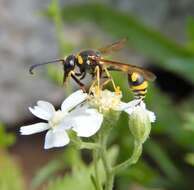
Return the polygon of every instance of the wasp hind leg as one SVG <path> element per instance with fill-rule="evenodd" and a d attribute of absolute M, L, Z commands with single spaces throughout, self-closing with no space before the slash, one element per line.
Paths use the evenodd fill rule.
<path fill-rule="evenodd" d="M 120 94 L 120 87 L 115 85 L 115 83 L 107 68 L 104 68 L 104 70 L 106 74 L 108 79 L 102 84 L 104 86 L 110 82 L 111 82 L 115 92 L 118 94 Z"/>

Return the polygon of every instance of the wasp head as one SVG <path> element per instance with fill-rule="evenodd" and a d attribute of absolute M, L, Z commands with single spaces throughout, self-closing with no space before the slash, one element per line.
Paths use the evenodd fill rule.
<path fill-rule="evenodd" d="M 76 63 L 76 59 L 75 55 L 69 55 L 64 61 L 63 65 L 64 69 L 64 75 L 63 82 L 65 83 L 68 77 L 72 70 L 73 71 L 74 71 Z"/>

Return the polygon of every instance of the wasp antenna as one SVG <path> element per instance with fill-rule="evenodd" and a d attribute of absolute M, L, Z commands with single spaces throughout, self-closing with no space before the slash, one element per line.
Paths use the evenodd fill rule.
<path fill-rule="evenodd" d="M 43 65 L 50 64 L 58 62 L 64 62 L 64 59 L 55 59 L 57 60 L 53 60 L 48 62 L 37 64 L 31 65 L 29 69 L 30 74 L 34 74 L 33 71 L 35 68 Z"/>

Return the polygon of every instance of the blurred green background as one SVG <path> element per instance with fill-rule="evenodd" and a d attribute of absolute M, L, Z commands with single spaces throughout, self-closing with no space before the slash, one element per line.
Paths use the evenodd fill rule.
<path fill-rule="evenodd" d="M 3 56 L 1 61 L 2 71 L 2 84 L 0 97 L 6 97 L 6 101 L 2 98 L 0 117 L 2 124 L 0 128 L 0 157 L 1 161 L 0 190 L 44 189 L 67 190 L 76 189 L 91 190 L 92 188 L 88 173 L 91 169 L 90 162 L 91 155 L 88 151 L 77 152 L 70 146 L 64 149 L 47 151 L 43 151 L 43 135 L 35 135 L 31 137 L 21 137 L 18 133 L 19 126 L 37 121 L 28 114 L 27 107 L 40 99 L 48 100 L 58 106 L 67 94 L 77 87 L 72 82 L 66 89 L 62 88 L 62 68 L 56 65 L 43 68 L 36 72 L 35 78 L 28 75 L 28 66 L 33 63 L 47 60 L 67 55 L 85 48 L 99 48 L 124 37 L 128 38 L 127 46 L 121 51 L 108 57 L 128 63 L 140 65 L 154 72 L 157 76 L 157 80 L 150 85 L 146 99 L 147 107 L 156 113 L 157 119 L 153 125 L 150 137 L 144 145 L 143 153 L 139 162 L 135 165 L 117 176 L 115 183 L 115 190 L 162 189 L 184 190 L 194 188 L 194 98 L 193 94 L 194 84 L 194 25 L 193 0 L 181 1 L 163 1 L 155 0 L 137 1 L 133 0 L 85 1 L 61 1 L 53 0 L 30 3 L 22 3 L 18 1 L 17 5 L 10 2 L 2 1 L 3 19 L 1 32 L 3 34 L 9 31 L 8 35 L 3 35 L 0 49 Z M 121 162 L 128 158 L 132 149 L 132 139 L 128 127 L 128 120 L 126 115 L 122 114 L 111 136 L 110 143 L 110 161 Z M 121 85 L 123 92 L 123 100 L 128 101 L 132 99 L 132 95 L 127 86 L 127 77 L 122 73 L 112 73 L 117 84 Z M 13 32 L 16 37 L 9 43 L 9 36 Z M 10 109 L 10 104 L 19 115 L 14 115 Z M 10 16 L 17 22 L 11 26 Z M 8 58 L 9 64 L 3 65 Z M 14 75 L 8 81 L 4 79 Z"/>

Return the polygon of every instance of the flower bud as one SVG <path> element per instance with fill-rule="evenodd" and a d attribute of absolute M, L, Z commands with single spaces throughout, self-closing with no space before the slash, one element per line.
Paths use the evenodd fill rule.
<path fill-rule="evenodd" d="M 150 120 L 149 115 L 146 109 L 145 110 L 141 105 L 135 107 L 129 118 L 129 127 L 132 134 L 136 141 L 141 142 L 139 143 L 144 143 L 149 136 L 151 129 L 151 124 Z"/>

